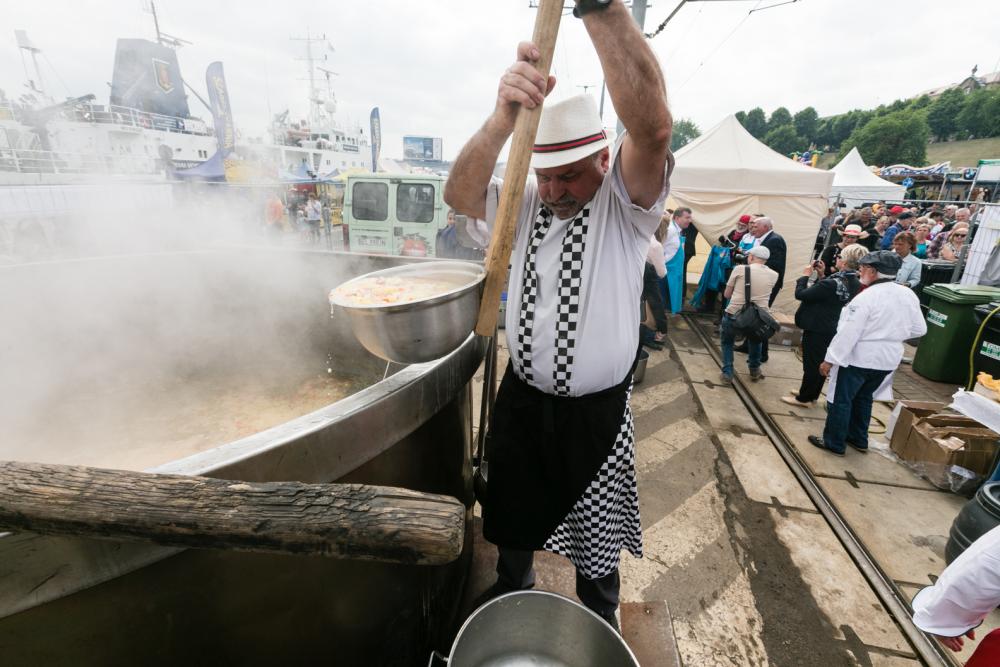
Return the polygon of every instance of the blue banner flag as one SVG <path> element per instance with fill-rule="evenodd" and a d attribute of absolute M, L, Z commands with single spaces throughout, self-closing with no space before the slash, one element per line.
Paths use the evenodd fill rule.
<path fill-rule="evenodd" d="M 226 85 L 222 63 L 217 61 L 210 64 L 207 70 L 206 77 L 209 99 L 213 117 L 218 144 L 218 150 L 224 160 L 235 150 L 235 130 L 231 108 L 231 103 Z"/>
<path fill-rule="evenodd" d="M 381 141 L 381 130 L 379 108 L 375 107 L 372 111 L 370 116 L 371 130 L 372 169 L 373 172 L 379 172 L 379 164 Z"/>

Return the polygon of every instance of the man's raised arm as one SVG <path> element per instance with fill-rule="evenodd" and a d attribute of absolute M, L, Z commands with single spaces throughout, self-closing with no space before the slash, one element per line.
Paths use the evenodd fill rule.
<path fill-rule="evenodd" d="M 540 56 L 537 46 L 529 42 L 523 42 L 518 45 L 516 62 L 505 72 L 500 81 L 495 109 L 485 123 L 461 150 L 454 163 L 445 187 L 444 197 L 447 204 L 459 213 L 481 219 L 486 217 L 486 192 L 499 154 L 504 144 L 513 131 L 518 111 L 521 105 L 532 109 L 543 102 L 545 96 L 554 86 L 555 78 L 550 76 L 547 82 L 534 66 Z"/>
<path fill-rule="evenodd" d="M 647 209 L 657 201 L 662 189 L 672 128 L 672 118 L 667 105 L 665 82 L 658 61 L 622 0 L 613 0 L 607 9 L 585 13 L 583 20 L 600 59 L 608 90 L 618 116 L 628 133 L 621 148 L 620 167 L 624 184 L 633 203 Z"/>

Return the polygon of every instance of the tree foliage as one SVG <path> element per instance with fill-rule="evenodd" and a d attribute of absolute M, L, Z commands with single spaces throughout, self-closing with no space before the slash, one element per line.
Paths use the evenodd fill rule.
<path fill-rule="evenodd" d="M 670 150 L 676 151 L 694 139 L 701 135 L 701 131 L 695 123 L 688 119 L 679 119 L 673 123 Z"/>
<path fill-rule="evenodd" d="M 758 139 L 762 139 L 767 131 L 767 121 L 764 111 L 759 107 L 755 107 L 746 113 L 746 121 L 743 125 L 751 135 Z"/>
<path fill-rule="evenodd" d="M 870 164 L 884 165 L 900 163 L 915 165 L 923 165 L 926 160 L 926 146 L 930 131 L 923 113 L 907 110 L 902 110 L 879 116 L 856 128 L 842 144 L 840 150 L 841 160 L 855 145 Z"/>
<path fill-rule="evenodd" d="M 965 95 L 960 89 L 954 88 L 943 92 L 930 106 L 927 113 L 927 122 L 932 133 L 939 141 L 948 141 L 958 129 L 958 117 L 965 105 Z"/>
<path fill-rule="evenodd" d="M 789 123 L 776 127 L 768 132 L 764 139 L 764 143 L 777 152 L 786 155 L 799 150 L 803 150 L 808 147 L 808 142 L 801 137 L 796 131 L 795 126 Z"/>
<path fill-rule="evenodd" d="M 818 113 L 812 106 L 808 106 L 795 114 L 793 118 L 793 124 L 798 135 L 808 143 L 811 143 L 816 140 L 818 130 L 819 120 Z"/>
<path fill-rule="evenodd" d="M 785 125 L 793 125 L 793 117 L 787 108 L 783 107 L 779 107 L 773 111 L 768 121 L 767 127 L 768 131 L 772 130 Z"/>
<path fill-rule="evenodd" d="M 1000 135 L 1000 90 L 983 88 L 967 94 L 963 107 L 956 117 L 957 128 L 960 134 L 965 134 L 964 138 L 980 138 Z"/>

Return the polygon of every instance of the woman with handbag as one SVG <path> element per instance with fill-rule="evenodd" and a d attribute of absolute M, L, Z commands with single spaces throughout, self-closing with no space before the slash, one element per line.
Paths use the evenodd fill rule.
<path fill-rule="evenodd" d="M 733 373 L 734 344 L 737 331 L 735 325 L 737 316 L 752 303 L 767 313 L 771 291 L 778 279 L 778 273 L 764 265 L 770 257 L 770 250 L 764 246 L 757 246 L 748 251 L 747 256 L 748 264 L 734 268 L 725 288 L 724 297 L 730 300 L 722 319 L 720 333 L 723 361 L 722 382 L 728 384 L 732 383 Z M 754 340 L 747 335 L 749 357 L 748 364 L 751 381 L 763 380 L 763 375 L 760 369 L 762 349 L 762 339 Z M 749 275 L 749 288 L 745 285 Z M 746 296 L 749 291 L 749 304 Z"/>
<path fill-rule="evenodd" d="M 869 252 L 866 247 L 856 243 L 842 249 L 836 261 L 835 273 L 810 285 L 810 279 L 814 271 L 819 271 L 821 276 L 825 268 L 820 261 L 818 266 L 811 264 L 803 269 L 803 274 L 796 282 L 795 296 L 801 303 L 795 315 L 795 324 L 802 330 L 803 376 L 799 390 L 781 398 L 783 402 L 798 407 L 813 407 L 820 395 L 826 379 L 820 374 L 819 367 L 836 332 L 841 309 L 862 289 L 858 276 L 859 260 Z"/>

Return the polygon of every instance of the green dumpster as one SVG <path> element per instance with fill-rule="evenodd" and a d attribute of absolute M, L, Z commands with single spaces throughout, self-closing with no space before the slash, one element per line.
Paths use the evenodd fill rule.
<path fill-rule="evenodd" d="M 930 298 L 926 318 L 928 331 L 920 342 L 913 363 L 913 371 L 931 380 L 964 385 L 968 379 L 970 350 L 978 328 L 978 323 L 975 314 L 975 306 L 1000 299 L 1000 288 L 972 285 L 950 284 L 934 284 L 926 287 L 924 291 Z"/>

